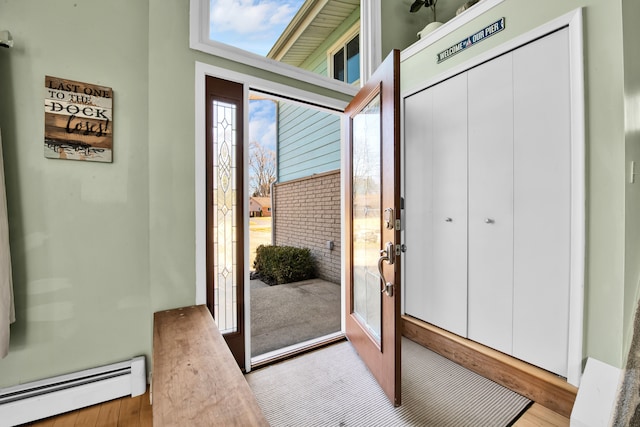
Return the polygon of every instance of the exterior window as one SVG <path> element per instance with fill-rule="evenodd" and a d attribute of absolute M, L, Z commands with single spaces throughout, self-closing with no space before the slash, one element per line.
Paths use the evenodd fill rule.
<path fill-rule="evenodd" d="M 359 35 L 357 35 L 349 41 L 337 51 L 333 55 L 333 78 L 351 84 L 358 81 L 360 78 L 360 63 L 359 40 Z"/>

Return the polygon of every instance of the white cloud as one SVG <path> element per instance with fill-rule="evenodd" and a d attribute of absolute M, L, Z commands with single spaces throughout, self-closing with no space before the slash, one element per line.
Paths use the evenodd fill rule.
<path fill-rule="evenodd" d="M 210 14 L 210 24 L 213 32 L 235 32 L 239 34 L 244 34 L 259 33 L 271 30 L 273 26 L 280 26 L 284 28 L 297 12 L 300 2 L 265 0 L 217 0 L 212 1 Z"/>
<path fill-rule="evenodd" d="M 283 4 L 275 10 L 269 19 L 270 25 L 281 26 L 286 27 L 292 19 L 295 14 L 299 8 L 299 4 Z"/>
<path fill-rule="evenodd" d="M 276 150 L 276 132 L 275 103 L 268 100 L 250 101 L 249 141 L 256 141 L 263 146 L 273 150 Z"/>
<path fill-rule="evenodd" d="M 252 141 L 257 141 L 261 145 L 272 150 L 275 150 L 276 142 L 276 128 L 275 123 L 269 123 L 262 121 L 257 122 L 250 122 L 250 133 Z"/>

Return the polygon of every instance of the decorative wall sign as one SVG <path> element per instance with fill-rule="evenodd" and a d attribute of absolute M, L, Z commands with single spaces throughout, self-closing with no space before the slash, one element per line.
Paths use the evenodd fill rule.
<path fill-rule="evenodd" d="M 454 45 L 437 54 L 437 63 L 440 63 L 460 52 L 484 40 L 489 37 L 494 35 L 501 31 L 505 28 L 505 19 L 504 17 L 499 20 L 489 25 L 488 26 Z"/>
<path fill-rule="evenodd" d="M 112 162 L 113 130 L 113 92 L 111 88 L 53 77 L 45 76 L 45 116 L 44 153 L 47 158 L 81 160 L 103 162 Z"/>

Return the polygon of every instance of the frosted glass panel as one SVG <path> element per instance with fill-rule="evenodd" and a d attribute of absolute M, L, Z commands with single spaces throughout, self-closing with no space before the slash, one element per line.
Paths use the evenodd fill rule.
<path fill-rule="evenodd" d="M 353 311 L 370 333 L 379 340 L 381 332 L 381 283 L 377 268 L 377 262 L 380 256 L 381 240 L 381 156 L 380 152 L 381 128 L 380 98 L 378 94 L 362 111 L 353 118 L 353 208 L 353 287 L 354 291 L 353 302 Z"/>
<path fill-rule="evenodd" d="M 237 291 L 236 275 L 237 261 L 237 231 L 236 216 L 237 202 L 235 174 L 237 165 L 235 156 L 237 139 L 236 126 L 236 105 L 213 100 L 213 186 L 213 209 L 214 267 L 214 318 L 221 333 L 229 333 L 237 331 L 237 303 L 236 299 Z"/>

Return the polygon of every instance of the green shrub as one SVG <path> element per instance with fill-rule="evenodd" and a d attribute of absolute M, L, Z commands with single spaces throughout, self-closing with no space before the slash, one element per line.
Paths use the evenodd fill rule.
<path fill-rule="evenodd" d="M 289 283 L 299 281 L 310 279 L 315 277 L 315 263 L 308 248 L 297 248 L 289 246 L 284 246 L 260 245 L 257 249 L 254 264 L 255 271 L 262 281 L 270 285 Z"/>

